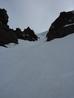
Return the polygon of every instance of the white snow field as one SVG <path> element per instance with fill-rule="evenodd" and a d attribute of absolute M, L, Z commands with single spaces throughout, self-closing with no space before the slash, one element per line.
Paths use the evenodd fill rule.
<path fill-rule="evenodd" d="M 9 44 L 9 48 L 0 47 L 0 98 L 74 98 L 74 34 L 72 34 L 66 37 L 60 39 L 56 39 L 46 43 L 44 35 L 46 34 L 44 34 L 38 35 L 42 38 L 41 39 L 35 42 L 21 41 L 20 39 L 19 44 L 20 45 L 10 46 Z"/>

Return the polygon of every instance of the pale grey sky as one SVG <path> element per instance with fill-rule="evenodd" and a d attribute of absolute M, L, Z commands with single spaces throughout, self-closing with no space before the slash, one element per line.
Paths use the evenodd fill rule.
<path fill-rule="evenodd" d="M 10 27 L 14 28 L 15 29 L 16 27 L 20 27 L 22 30 L 26 27 L 30 26 L 36 33 L 40 33 L 49 29 L 50 24 L 52 23 L 62 10 L 63 11 L 67 11 L 74 10 L 74 0 L 0 0 L 0 7 L 2 8 L 6 8 L 8 12 L 10 19 L 9 18 L 9 23 Z"/>

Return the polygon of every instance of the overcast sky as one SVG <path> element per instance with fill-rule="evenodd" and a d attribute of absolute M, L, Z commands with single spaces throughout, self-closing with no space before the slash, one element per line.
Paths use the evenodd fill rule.
<path fill-rule="evenodd" d="M 74 10 L 74 0 L 0 0 L 0 7 L 2 8 L 6 8 L 10 18 L 9 19 L 9 23 L 10 27 L 14 28 L 15 29 L 16 27 L 20 27 L 22 30 L 27 27 L 30 26 L 36 33 L 40 33 L 44 31 L 48 30 L 50 25 L 59 14 L 62 11 L 67 11 Z"/>

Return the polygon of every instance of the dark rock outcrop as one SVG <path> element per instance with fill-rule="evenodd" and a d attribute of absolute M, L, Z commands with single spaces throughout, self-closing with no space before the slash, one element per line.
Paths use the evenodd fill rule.
<path fill-rule="evenodd" d="M 20 28 L 16 28 L 15 33 L 18 39 L 24 39 L 23 34 L 23 33 Z"/>
<path fill-rule="evenodd" d="M 24 29 L 24 32 L 23 30 L 22 32 L 20 28 L 16 28 L 15 32 L 17 36 L 18 39 L 26 40 L 30 41 L 34 41 L 38 39 L 37 35 L 34 33 L 34 31 L 29 28 L 31 27 L 26 28 L 28 29 Z"/>
<path fill-rule="evenodd" d="M 24 40 L 35 41 L 38 39 L 37 35 L 35 34 L 33 30 L 32 31 L 29 27 L 26 29 L 24 29 L 23 34 Z"/>
<path fill-rule="evenodd" d="M 72 33 L 74 33 L 74 12 L 72 11 L 68 12 L 61 12 L 59 17 L 52 23 L 48 32 L 46 36 L 47 37 L 47 41 L 49 41 L 56 38 L 60 38 L 68 35 Z"/>
<path fill-rule="evenodd" d="M 16 43 L 17 45 L 18 41 L 17 37 L 13 29 L 10 29 L 8 25 L 8 18 L 9 18 L 6 10 L 4 9 L 0 9 L 0 46 L 5 46 L 5 44 L 12 43 Z"/>
<path fill-rule="evenodd" d="M 8 25 L 8 21 L 9 17 L 6 10 L 5 9 L 1 9 L 0 7 L 0 46 L 4 46 L 9 43 L 13 43 L 18 44 L 18 39 L 29 40 L 30 41 L 34 41 L 38 39 L 37 35 L 34 33 L 34 31 L 29 28 L 29 27 L 23 31 L 22 32 L 20 28 L 16 28 L 16 30 L 10 29 Z"/>
<path fill-rule="evenodd" d="M 5 44 L 3 45 L 7 44 L 12 43 L 18 44 L 17 36 L 16 35 L 12 29 L 4 30 L 6 29 L 0 29 L 0 44 Z"/>
<path fill-rule="evenodd" d="M 0 7 L 0 26 L 2 26 L 7 25 L 8 21 L 8 17 L 9 18 L 6 10 L 5 9 L 1 9 Z"/>

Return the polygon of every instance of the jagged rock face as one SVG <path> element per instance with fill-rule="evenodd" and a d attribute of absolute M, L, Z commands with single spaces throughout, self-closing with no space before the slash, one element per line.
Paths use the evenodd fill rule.
<path fill-rule="evenodd" d="M 8 21 L 8 17 L 9 18 L 6 10 L 4 9 L 0 9 L 0 26 L 4 26 L 7 25 Z"/>
<path fill-rule="evenodd" d="M 10 29 L 8 25 L 8 15 L 6 10 L 4 9 L 0 9 L 0 46 L 4 46 L 6 44 L 10 43 L 14 43 L 18 44 L 17 36 L 16 35 L 13 29 Z"/>
<path fill-rule="evenodd" d="M 10 43 L 14 43 L 18 44 L 18 41 L 16 35 L 13 31 L 12 29 L 8 30 L 0 29 L 0 44 L 4 44 L 2 45 Z"/>
<path fill-rule="evenodd" d="M 0 46 L 4 46 L 6 44 L 10 43 L 14 43 L 18 44 L 18 39 L 29 40 L 30 41 L 34 41 L 38 39 L 39 38 L 35 35 L 34 31 L 29 28 L 29 27 L 23 31 L 22 32 L 20 28 L 16 28 L 16 30 L 10 29 L 8 25 L 8 18 L 9 18 L 6 10 L 4 9 L 0 9 Z"/>
<path fill-rule="evenodd" d="M 29 28 L 29 27 L 26 29 L 23 30 L 25 31 L 21 31 L 21 29 L 17 28 L 15 31 L 16 34 L 18 39 L 21 39 L 30 41 L 34 41 L 38 39 L 38 38 L 34 32 L 34 31 Z"/>
<path fill-rule="evenodd" d="M 56 38 L 60 38 L 65 36 L 74 32 L 74 27 L 73 29 L 74 25 L 73 27 L 74 23 L 74 14 L 71 10 L 70 12 L 61 12 L 59 17 L 52 23 L 48 32 L 46 36 L 47 37 L 47 41 L 49 41 Z"/>
<path fill-rule="evenodd" d="M 23 33 L 20 28 L 16 28 L 15 33 L 18 39 L 24 39 L 23 34 Z"/>
<path fill-rule="evenodd" d="M 33 30 L 32 31 L 29 27 L 23 31 L 23 36 L 25 40 L 34 41 L 38 39 L 37 35 L 35 34 Z"/>

